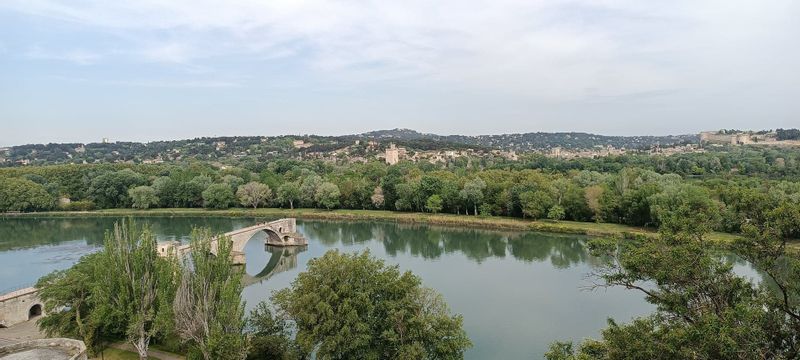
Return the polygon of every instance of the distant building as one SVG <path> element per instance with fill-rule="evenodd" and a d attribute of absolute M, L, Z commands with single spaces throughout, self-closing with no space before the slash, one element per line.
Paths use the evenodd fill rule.
<path fill-rule="evenodd" d="M 82 143 L 81 145 L 77 147 L 74 149 L 76 153 L 85 153 L 86 150 L 84 145 Z"/>
<path fill-rule="evenodd" d="M 750 135 L 748 134 L 737 134 L 731 136 L 731 145 L 745 145 L 750 144 L 752 143 L 752 139 Z"/>
<path fill-rule="evenodd" d="M 397 164 L 400 160 L 406 156 L 407 152 L 405 148 L 401 147 L 397 147 L 392 142 L 386 150 L 385 155 L 385 160 L 387 164 L 392 165 Z"/>
<path fill-rule="evenodd" d="M 561 155 L 562 150 L 561 147 L 553 147 L 555 148 L 551 148 L 550 152 L 552 157 L 559 158 L 560 158 L 562 154 Z"/>
<path fill-rule="evenodd" d="M 310 143 L 305 143 L 304 140 L 293 140 L 293 142 L 292 143 L 294 148 L 298 149 L 307 148 L 313 145 Z"/>
<path fill-rule="evenodd" d="M 110 141 L 109 138 L 102 138 L 102 142 L 103 144 L 107 144 L 111 142 Z"/>

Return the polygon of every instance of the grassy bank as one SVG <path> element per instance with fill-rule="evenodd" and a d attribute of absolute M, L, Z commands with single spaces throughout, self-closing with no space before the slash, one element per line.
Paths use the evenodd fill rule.
<path fill-rule="evenodd" d="M 14 214 L 5 216 L 42 217 L 117 216 L 176 216 L 262 217 L 269 218 L 294 217 L 299 219 L 322 220 L 357 220 L 428 224 L 445 226 L 468 227 L 503 230 L 534 231 L 577 234 L 596 236 L 629 236 L 637 234 L 648 236 L 656 235 L 654 230 L 617 224 L 566 221 L 530 220 L 502 217 L 490 217 L 444 214 L 416 213 L 373 210 L 351 210 L 285 209 L 275 208 L 218 210 L 178 208 L 179 209 L 153 209 L 145 210 L 123 209 L 113 209 L 77 212 L 49 212 Z M 731 242 L 738 235 L 722 233 L 712 233 L 709 238 L 722 244 Z"/>

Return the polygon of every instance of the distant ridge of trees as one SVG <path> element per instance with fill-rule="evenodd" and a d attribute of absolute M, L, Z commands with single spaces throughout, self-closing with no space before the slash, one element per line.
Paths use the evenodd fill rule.
<path fill-rule="evenodd" d="M 779 140 L 796 140 L 800 139 L 800 130 L 796 129 L 797 128 L 787 129 L 780 129 L 780 128 L 776 130 L 777 138 Z"/>
<path fill-rule="evenodd" d="M 543 132 L 512 134 L 468 136 L 464 135 L 441 135 L 422 133 L 407 129 L 374 131 L 360 134 L 336 136 L 301 135 L 203 137 L 190 139 L 144 142 L 57 143 L 17 145 L 7 148 L 4 154 L 0 149 L 0 166 L 12 166 L 19 162 L 40 165 L 68 163 L 84 163 L 133 162 L 157 159 L 165 161 L 191 158 L 214 161 L 251 156 L 278 158 L 313 153 L 326 153 L 353 145 L 358 141 L 363 148 L 368 141 L 380 142 L 380 148 L 391 142 L 412 150 L 461 150 L 469 148 L 477 150 L 513 150 L 522 152 L 560 147 L 566 149 L 585 149 L 610 146 L 629 149 L 648 149 L 654 145 L 667 146 L 699 142 L 697 134 L 658 136 L 609 136 L 575 132 L 551 133 Z M 311 146 L 299 148 L 293 146 L 293 140 L 302 140 Z"/>

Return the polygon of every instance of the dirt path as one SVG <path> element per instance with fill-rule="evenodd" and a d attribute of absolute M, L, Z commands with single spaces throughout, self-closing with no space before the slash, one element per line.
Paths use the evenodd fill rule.
<path fill-rule="evenodd" d="M 45 336 L 39 330 L 35 321 L 28 321 L 14 325 L 8 328 L 0 328 L 0 346 L 31 340 L 44 338 Z"/>

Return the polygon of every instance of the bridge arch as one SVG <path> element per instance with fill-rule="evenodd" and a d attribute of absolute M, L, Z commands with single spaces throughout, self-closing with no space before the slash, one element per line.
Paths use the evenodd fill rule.
<path fill-rule="evenodd" d="M 265 228 L 263 231 L 266 233 L 267 237 L 265 241 L 265 244 L 270 245 L 276 245 L 284 243 L 288 240 L 288 236 L 281 237 L 279 233 L 274 230 L 270 228 Z"/>
<path fill-rule="evenodd" d="M 37 318 L 43 314 L 43 311 L 42 304 L 37 303 L 30 307 L 28 311 L 28 320 L 31 320 Z"/>

